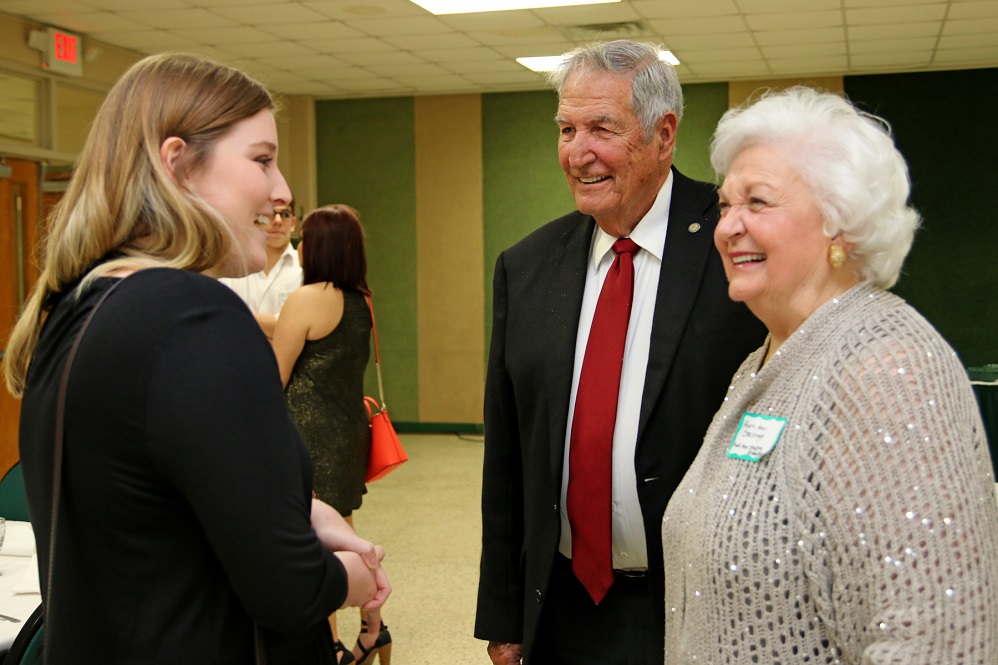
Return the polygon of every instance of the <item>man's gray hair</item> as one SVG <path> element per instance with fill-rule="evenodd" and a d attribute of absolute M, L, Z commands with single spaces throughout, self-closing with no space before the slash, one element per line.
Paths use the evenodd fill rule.
<path fill-rule="evenodd" d="M 644 132 L 646 140 L 650 140 L 658 123 L 667 113 L 672 112 L 681 120 L 683 112 L 683 93 L 675 68 L 659 58 L 660 48 L 655 45 L 627 40 L 617 40 L 590 44 L 566 53 L 560 67 L 548 74 L 548 80 L 556 88 L 560 100 L 565 82 L 576 74 L 606 73 L 632 77 L 631 106 Z"/>

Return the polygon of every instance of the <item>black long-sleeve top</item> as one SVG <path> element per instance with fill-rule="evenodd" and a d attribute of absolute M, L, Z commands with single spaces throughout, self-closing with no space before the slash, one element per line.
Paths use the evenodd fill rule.
<path fill-rule="evenodd" d="M 177 269 L 146 269 L 126 278 L 101 307 L 84 336 L 71 372 L 66 400 L 64 456 L 52 579 L 48 576 L 53 472 L 54 418 L 59 381 L 69 349 L 87 313 L 114 279 L 100 278 L 78 301 L 72 293 L 62 298 L 48 317 L 29 368 L 21 415 L 20 448 L 30 513 L 37 541 L 43 598 L 52 584 L 51 602 L 46 619 L 49 664 L 84 662 L 91 657 L 102 663 L 252 663 L 254 654 L 253 623 L 278 641 L 322 620 L 342 604 L 347 592 L 346 572 L 334 555 L 324 549 L 310 526 L 312 468 L 308 453 L 287 410 L 274 355 L 248 309 L 232 291 L 210 278 Z"/>

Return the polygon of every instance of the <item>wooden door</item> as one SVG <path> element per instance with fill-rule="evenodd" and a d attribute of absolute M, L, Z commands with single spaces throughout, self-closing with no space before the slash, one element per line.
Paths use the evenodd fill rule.
<path fill-rule="evenodd" d="M 7 158 L 2 163 L 11 169 L 9 177 L 0 177 L 0 348 L 5 348 L 22 303 L 38 276 L 39 265 L 38 256 L 40 217 L 39 177 L 40 167 L 36 162 Z M 17 440 L 20 401 L 13 398 L 0 381 L 0 477 L 19 459 Z M 0 176 L 6 175 L 6 169 L 2 169 Z"/>

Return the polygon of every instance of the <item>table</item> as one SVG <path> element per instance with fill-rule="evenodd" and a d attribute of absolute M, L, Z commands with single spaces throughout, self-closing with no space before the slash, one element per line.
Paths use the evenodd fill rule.
<path fill-rule="evenodd" d="M 20 624 L 0 619 L 0 654 L 7 653 L 21 627 L 41 601 L 41 593 L 14 593 L 24 587 L 26 579 L 34 584 L 27 584 L 37 589 L 37 561 L 35 556 L 12 556 L 3 554 L 4 547 L 0 547 L 0 609 L 0 613 L 20 619 Z M 31 525 L 27 522 L 7 521 L 7 537 L 23 542 L 24 536 L 31 533 Z M 26 576 L 34 574 L 35 580 Z"/>

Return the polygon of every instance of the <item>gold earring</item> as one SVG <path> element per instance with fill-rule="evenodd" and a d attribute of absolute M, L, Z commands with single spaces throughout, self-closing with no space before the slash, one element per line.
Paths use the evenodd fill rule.
<path fill-rule="evenodd" d="M 838 244 L 833 244 L 829 246 L 828 255 L 828 264 L 834 269 L 839 269 L 845 264 L 847 257 L 846 251 L 842 245 Z"/>

